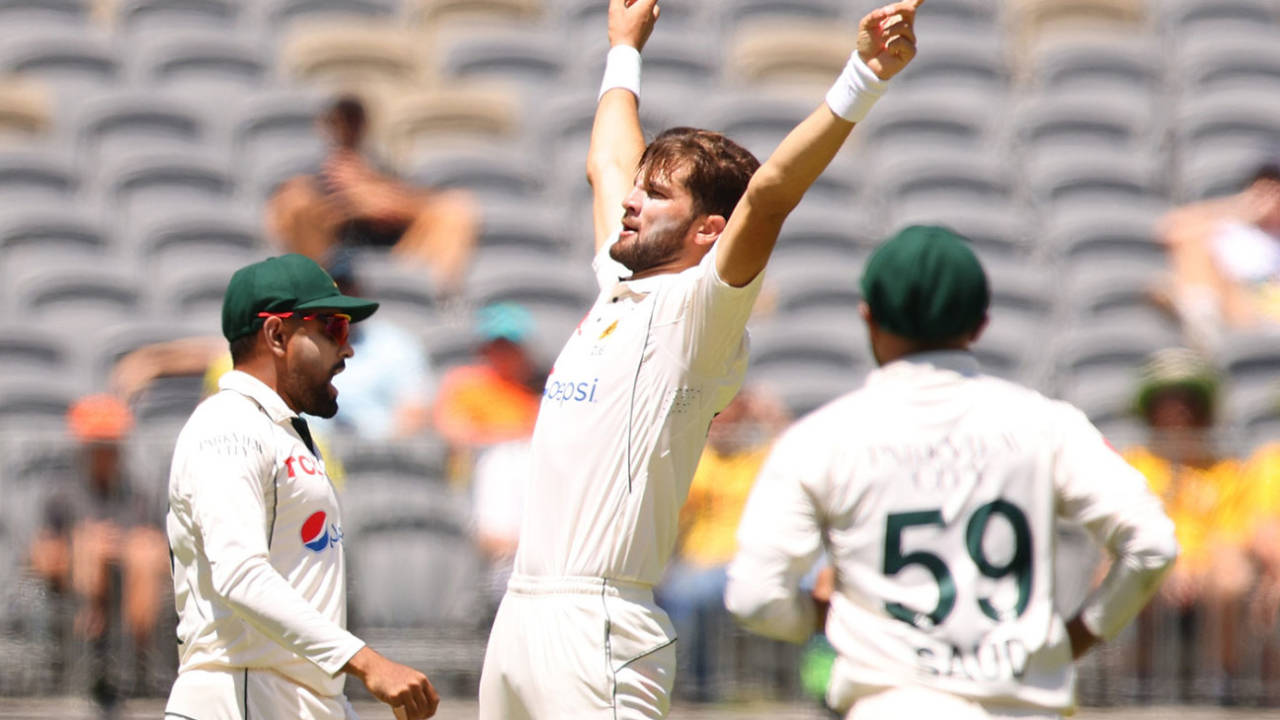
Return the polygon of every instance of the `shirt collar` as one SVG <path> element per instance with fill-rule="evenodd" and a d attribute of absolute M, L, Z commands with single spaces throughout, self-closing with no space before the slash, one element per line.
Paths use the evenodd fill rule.
<path fill-rule="evenodd" d="M 974 376 L 980 373 L 979 363 L 972 352 L 963 350 L 945 350 L 911 354 L 880 367 L 868 375 L 867 385 L 908 381 L 918 382 L 923 379 L 933 377 L 942 382 L 952 382 L 961 378 Z"/>
<path fill-rule="evenodd" d="M 230 370 L 219 378 L 218 385 L 220 390 L 229 390 L 237 392 L 253 400 L 266 412 L 273 422 L 278 424 L 286 422 L 299 415 L 290 409 L 278 393 L 254 376 L 239 370 Z"/>
<path fill-rule="evenodd" d="M 632 280 L 620 277 L 609 290 L 610 300 L 618 300 L 630 296 L 641 298 L 653 291 L 660 283 L 676 273 L 665 273 L 636 280 Z"/>

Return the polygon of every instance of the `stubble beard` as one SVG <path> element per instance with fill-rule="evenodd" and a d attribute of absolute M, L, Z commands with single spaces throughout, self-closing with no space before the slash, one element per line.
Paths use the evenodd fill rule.
<path fill-rule="evenodd" d="M 317 382 L 310 381 L 299 373 L 295 373 L 289 380 L 293 391 L 290 396 L 295 398 L 299 412 L 325 419 L 332 418 L 338 411 L 337 399 L 329 391 L 332 375 L 328 375 Z"/>
<path fill-rule="evenodd" d="M 628 242 L 615 242 L 611 247 L 609 253 L 611 258 L 626 267 L 634 274 L 646 271 L 669 261 L 678 256 L 683 248 L 684 239 L 696 219 L 691 217 L 676 225 L 665 225 L 661 223 L 654 223 Z"/>

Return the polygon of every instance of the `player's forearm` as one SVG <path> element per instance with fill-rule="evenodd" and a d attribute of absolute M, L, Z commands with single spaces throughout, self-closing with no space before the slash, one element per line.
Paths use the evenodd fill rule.
<path fill-rule="evenodd" d="M 1116 560 L 1100 586 L 1091 594 L 1082 607 L 1079 614 L 1084 626 L 1095 636 L 1104 641 L 1113 639 L 1141 610 L 1155 593 L 1166 573 L 1171 569 L 1176 558 L 1176 543 L 1171 534 L 1165 542 L 1156 544 L 1140 552 L 1126 554 Z"/>
<path fill-rule="evenodd" d="M 214 590 L 234 612 L 257 630 L 294 653 L 309 660 L 331 675 L 337 674 L 364 645 L 362 641 L 321 614 L 309 603 L 262 557 L 253 556 L 237 559 L 226 559 L 212 564 L 211 575 Z"/>
<path fill-rule="evenodd" d="M 830 163 L 850 134 L 854 124 L 836 116 L 825 103 L 816 109 L 785 137 L 781 144 L 753 176 L 745 193 L 753 212 L 777 216 L 786 216 L 798 205 L 804 195 Z"/>
<path fill-rule="evenodd" d="M 799 592 L 798 588 L 789 587 L 779 579 L 761 578 L 744 567 L 741 560 L 734 560 L 740 574 L 736 578 L 732 568 L 725 592 L 725 604 L 730 613 L 749 631 L 767 637 L 797 644 L 805 642 L 813 633 L 818 617 L 817 605 L 810 596 Z"/>
<path fill-rule="evenodd" d="M 619 87 L 605 92 L 599 103 L 594 121 L 587 161 L 587 178 L 593 189 L 593 213 L 597 249 L 619 223 L 622 214 L 621 206 L 633 184 L 635 171 L 645 147 L 643 135 L 638 115 L 638 98 L 630 91 Z"/>

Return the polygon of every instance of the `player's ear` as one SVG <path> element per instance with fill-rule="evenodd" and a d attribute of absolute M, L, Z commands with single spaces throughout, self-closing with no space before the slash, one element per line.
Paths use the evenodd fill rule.
<path fill-rule="evenodd" d="M 701 221 L 696 224 L 696 234 L 695 241 L 701 245 L 709 245 L 715 242 L 724 230 L 727 224 L 727 220 L 724 216 L 716 214 L 703 216 Z"/>
<path fill-rule="evenodd" d="M 286 351 L 288 338 L 284 326 L 283 320 L 278 317 L 268 317 L 264 322 L 261 332 L 264 343 L 270 353 L 275 356 L 283 356 Z"/>
<path fill-rule="evenodd" d="M 876 327 L 876 323 L 871 313 L 868 303 L 861 301 L 858 306 L 858 311 L 860 316 L 869 329 Z"/>

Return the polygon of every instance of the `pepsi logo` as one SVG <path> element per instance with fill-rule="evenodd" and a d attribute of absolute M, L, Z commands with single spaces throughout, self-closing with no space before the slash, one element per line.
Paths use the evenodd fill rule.
<path fill-rule="evenodd" d="M 326 513 L 318 510 L 306 519 L 301 528 L 301 538 L 304 545 L 309 549 L 316 552 L 321 552 L 330 545 L 330 539 Z"/>

